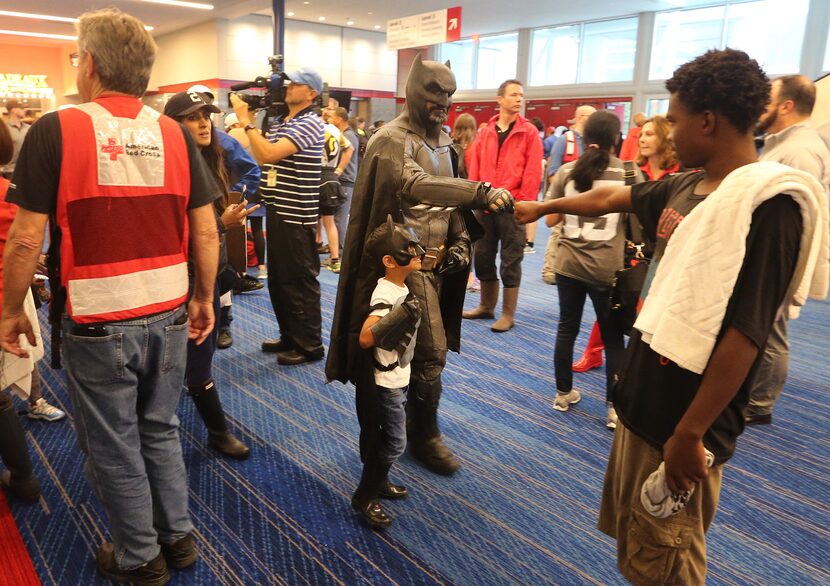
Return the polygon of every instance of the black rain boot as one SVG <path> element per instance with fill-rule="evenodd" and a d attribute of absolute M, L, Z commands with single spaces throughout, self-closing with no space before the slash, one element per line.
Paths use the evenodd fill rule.
<path fill-rule="evenodd" d="M 225 417 L 214 381 L 211 380 L 202 385 L 188 387 L 188 392 L 194 403 L 209 432 L 208 445 L 231 458 L 239 460 L 248 459 L 251 450 L 228 430 Z"/>
<path fill-rule="evenodd" d="M 7 469 L 0 476 L 0 482 L 9 489 L 11 493 L 23 500 L 33 503 L 38 501 L 40 496 L 40 485 L 34 474 L 25 439 L 25 435 L 12 402 L 7 396 L 0 396 L 0 456 Z"/>
<path fill-rule="evenodd" d="M 351 500 L 352 507 L 360 513 L 362 519 L 369 527 L 379 530 L 385 529 L 390 525 L 392 520 L 382 507 L 379 501 L 379 485 L 385 479 L 390 466 L 382 466 L 373 461 L 364 463 L 360 483 Z"/>
<path fill-rule="evenodd" d="M 460 462 L 443 442 L 437 420 L 437 414 L 442 388 L 440 378 L 430 382 L 411 380 L 408 404 L 410 419 L 407 427 L 409 449 L 414 458 L 431 471 L 443 475 L 453 475 L 460 467 Z"/>

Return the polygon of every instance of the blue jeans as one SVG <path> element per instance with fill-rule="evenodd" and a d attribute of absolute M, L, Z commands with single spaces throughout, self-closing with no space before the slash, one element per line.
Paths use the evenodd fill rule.
<path fill-rule="evenodd" d="M 381 433 L 382 438 L 378 456 L 378 461 L 382 464 L 392 464 L 404 453 L 406 445 L 406 407 L 408 387 L 390 389 L 379 386 L 377 388 L 379 404 Z"/>
<path fill-rule="evenodd" d="M 102 324 L 91 327 L 80 326 L 65 316 L 63 320 L 63 349 L 70 394 L 75 410 L 75 428 L 81 449 L 86 455 L 85 472 L 109 517 L 117 564 L 123 569 L 131 569 L 153 560 L 159 553 L 159 542 L 172 542 L 194 530 L 188 512 L 188 485 L 179 436 L 179 421 L 175 413 L 182 386 L 187 353 L 187 324 L 185 308 L 134 320 Z"/>
<path fill-rule="evenodd" d="M 343 253 L 350 211 L 353 192 L 354 188 L 354 184 L 341 183 L 342 188 L 345 195 L 346 199 L 337 210 L 334 216 L 335 225 L 338 231 L 339 249 L 343 255 Z"/>
<path fill-rule="evenodd" d="M 572 390 L 573 380 L 573 373 L 572 369 L 574 344 L 580 329 L 585 297 L 589 296 L 593 304 L 605 348 L 606 366 L 606 400 L 610 401 L 610 395 L 615 379 L 623 364 L 625 350 L 623 332 L 611 318 L 610 298 L 611 286 L 599 286 L 556 273 L 556 279 L 560 308 L 560 316 L 554 352 L 554 363 L 557 392 L 568 393 Z"/>

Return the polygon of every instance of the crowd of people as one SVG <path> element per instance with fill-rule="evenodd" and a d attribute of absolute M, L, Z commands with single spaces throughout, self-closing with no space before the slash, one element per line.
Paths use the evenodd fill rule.
<path fill-rule="evenodd" d="M 618 114 L 582 104 L 567 127 L 545 134 L 544 124 L 523 118 L 523 82 L 508 78 L 497 90 L 498 113 L 478 129 L 472 115 L 459 115 L 450 134 L 445 131 L 457 85 L 449 65 L 416 58 L 406 83 L 406 102 L 399 117 L 368 129 L 334 99 L 315 109 L 324 87 L 320 73 L 308 67 L 286 74 L 285 112 L 260 130 L 247 103 L 234 93 L 221 131 L 211 117 L 221 113 L 208 88 L 194 86 L 169 98 L 162 115 L 142 103 L 158 47 L 138 19 L 110 8 L 79 17 L 76 79 L 83 104 L 46 114 L 30 128 L 19 125 L 19 104 L 9 103 L 10 124 L 0 124 L 0 243 L 3 247 L 0 334 L 5 364 L 3 384 L 29 400 L 28 415 L 54 422 L 66 416 L 43 399 L 38 371 L 42 345 L 35 307 L 46 262 L 50 278 L 53 351 L 62 354 L 86 474 L 109 518 L 111 540 L 97 549 L 100 573 L 118 582 L 165 584 L 171 569 L 186 569 L 198 560 L 175 410 L 185 387 L 207 429 L 208 445 L 229 458 L 246 459 L 252 452 L 228 427 L 212 369 L 215 351 L 231 345 L 232 294 L 267 286 L 280 337 L 260 344 L 283 367 L 323 360 L 320 266 L 340 275 L 324 375 L 355 387 L 362 475 L 350 503 L 362 521 L 377 530 L 393 522 L 380 500 L 407 498 L 408 489 L 389 480 L 390 470 L 406 447 L 428 471 L 450 476 L 463 465 L 441 435 L 438 415 L 448 351 L 460 348 L 462 319 L 493 319 L 491 330 L 502 335 L 515 327 L 524 255 L 534 251 L 535 224 L 542 216 L 551 229 L 541 278 L 556 286 L 559 316 L 551 373 L 553 411 L 567 412 L 582 399 L 572 374 L 606 364 L 606 426 L 614 431 L 598 526 L 617 541 L 619 571 L 633 583 L 703 584 L 706 572 L 705 533 L 716 512 L 722 472 L 746 424 L 768 424 L 787 375 L 787 323 L 809 297 L 827 297 L 829 150 L 808 121 L 816 98 L 814 85 L 801 75 L 769 80 L 755 61 L 739 50 L 710 51 L 680 67 L 666 83 L 670 98 L 666 116 L 637 115 L 623 142 Z M 32 503 L 41 493 L 12 400 L 0 394 L 0 454 L 6 466 L 0 480 L 13 494 Z M 632 328 L 611 305 L 623 273 L 638 266 Z M 586 296 L 597 318 L 583 357 L 573 361 Z M 643 508 L 641 487 L 658 484 L 671 506 L 664 516 Z M 480 304 L 462 311 L 473 268 L 480 285 Z M 244 234 L 250 221 L 257 274 L 248 276 Z M 760 157 L 754 144 L 757 129 L 767 134 Z M 48 230 L 48 256 L 40 258 Z"/>

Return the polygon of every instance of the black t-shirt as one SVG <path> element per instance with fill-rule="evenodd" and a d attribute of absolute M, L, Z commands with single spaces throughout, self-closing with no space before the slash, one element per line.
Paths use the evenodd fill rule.
<path fill-rule="evenodd" d="M 802 230 L 800 206 L 789 196 L 779 195 L 760 205 L 754 212 L 746 244 L 746 254 L 732 295 L 728 303 L 718 342 L 730 326 L 736 328 L 762 351 L 778 310 L 783 301 L 796 265 Z M 653 351 L 636 330 L 627 349 L 625 364 L 613 393 L 613 400 L 619 416 L 626 427 L 658 449 L 667 441 L 698 391 L 703 376 L 684 369 Z M 744 430 L 743 410 L 748 400 L 749 389 L 746 381 L 751 380 L 763 352 L 759 351 L 758 358 L 735 396 L 704 436 L 704 445 L 716 456 L 716 463 L 721 464 L 730 458 L 734 451 L 736 439 Z"/>
<path fill-rule="evenodd" d="M 636 184 L 631 187 L 632 206 L 644 229 L 646 235 L 655 245 L 653 261 L 658 262 L 664 253 L 668 241 L 678 225 L 707 195 L 694 195 L 695 186 L 705 177 L 705 173 L 696 171 L 677 174 L 657 181 L 649 181 Z"/>
<path fill-rule="evenodd" d="M 503 145 L 507 137 L 513 129 L 515 125 L 516 121 L 514 120 L 505 130 L 501 130 L 497 123 L 496 126 L 496 130 L 499 142 L 499 150 Z"/>
<path fill-rule="evenodd" d="M 30 211 L 52 215 L 56 209 L 62 157 L 62 138 L 59 117 L 57 111 L 45 115 L 31 127 L 21 150 L 7 197 L 8 201 Z M 188 203 L 188 210 L 211 203 L 223 194 L 205 163 L 197 145 L 185 127 L 180 125 L 187 147 L 190 166 L 190 195 Z"/>

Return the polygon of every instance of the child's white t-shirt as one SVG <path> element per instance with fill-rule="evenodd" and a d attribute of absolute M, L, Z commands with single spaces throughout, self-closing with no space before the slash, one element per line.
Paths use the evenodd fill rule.
<path fill-rule="evenodd" d="M 406 286 L 400 287 L 385 278 L 380 278 L 371 296 L 370 307 L 379 304 L 387 304 L 393 306 L 408 295 L 409 291 Z M 403 388 L 409 384 L 411 365 L 407 363 L 405 367 L 399 366 L 387 372 L 374 369 L 376 385 L 388 388 Z M 388 365 L 397 361 L 399 356 L 396 350 L 389 351 L 374 347 L 374 357 L 376 362 L 383 365 Z M 374 309 L 369 315 L 383 317 L 389 313 L 390 309 Z M 415 336 L 410 343 L 415 344 Z"/>

